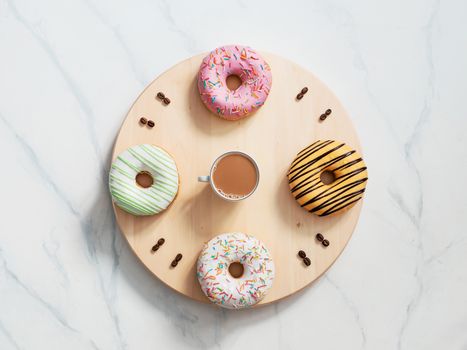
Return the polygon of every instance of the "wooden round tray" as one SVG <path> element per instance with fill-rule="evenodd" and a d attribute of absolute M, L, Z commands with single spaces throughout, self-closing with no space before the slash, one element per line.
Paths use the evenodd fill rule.
<path fill-rule="evenodd" d="M 131 145 L 149 143 L 163 147 L 176 159 L 180 177 L 180 188 L 176 199 L 164 213 L 150 217 L 135 217 L 114 206 L 117 222 L 132 249 L 146 267 L 166 285 L 193 299 L 209 302 L 200 289 L 195 272 L 196 260 L 204 243 L 220 233 L 240 231 L 257 237 L 265 242 L 275 262 L 276 274 L 273 286 L 260 304 L 266 304 L 280 300 L 304 288 L 325 272 L 342 252 L 351 236 L 358 219 L 361 208 L 361 201 L 349 210 L 331 217 L 318 217 L 302 209 L 294 200 L 289 190 L 286 174 L 295 155 L 306 146 L 319 139 L 334 139 L 339 140 L 360 151 L 358 137 L 346 112 L 337 98 L 317 77 L 296 64 L 272 54 L 262 54 L 271 66 L 273 78 L 272 88 L 265 105 L 254 114 L 242 120 L 234 122 L 223 120 L 207 110 L 200 99 L 196 83 L 197 72 L 204 54 L 183 61 L 162 74 L 145 89 L 131 108 L 122 126 L 116 141 L 112 159 Z M 221 154 L 230 150 L 241 150 L 255 158 L 260 169 L 260 182 L 255 194 L 240 203 L 227 202 L 215 195 L 208 184 L 198 182 L 196 177 L 208 174 L 212 162 Z M 302 248 L 311 259 L 311 266 L 306 267 L 296 253 Z M 330 242 L 330 246 L 324 248 L 314 237 L 320 231 Z M 155 97 L 159 90 L 172 100 L 168 106 L 164 105 Z M 141 116 L 153 120 L 156 126 L 151 129 L 139 123 Z M 160 237 L 165 238 L 165 243 L 155 254 L 150 249 Z M 169 266 L 177 253 L 183 253 L 183 258 L 175 269 Z M 296 95 L 305 85 L 310 89 L 301 101 L 296 100 Z M 329 107 L 333 113 L 322 123 L 318 117 Z"/>

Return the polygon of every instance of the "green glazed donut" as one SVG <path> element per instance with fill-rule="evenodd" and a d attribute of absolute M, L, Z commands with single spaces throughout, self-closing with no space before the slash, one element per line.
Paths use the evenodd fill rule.
<path fill-rule="evenodd" d="M 109 178 L 109 186 L 113 201 L 121 208 L 127 212 L 139 216 L 146 216 L 160 213 L 168 207 L 177 195 L 179 184 L 179 177 L 175 161 L 167 152 L 160 148 L 149 144 L 141 144 L 129 148 L 117 156 L 116 160 L 112 163 Z M 147 173 L 152 177 L 153 183 L 147 188 L 141 187 L 136 181 L 136 176 L 141 173 Z"/>

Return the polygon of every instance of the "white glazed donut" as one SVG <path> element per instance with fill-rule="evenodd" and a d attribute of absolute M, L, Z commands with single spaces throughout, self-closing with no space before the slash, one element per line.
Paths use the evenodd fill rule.
<path fill-rule="evenodd" d="M 206 243 L 198 259 L 197 266 L 197 275 L 201 288 L 208 298 L 214 303 L 226 308 L 233 309 L 246 308 L 252 306 L 261 301 L 272 285 L 274 277 L 274 264 L 268 250 L 260 240 L 243 233 L 226 233 L 215 237 Z M 238 278 L 233 278 L 229 272 L 230 263 L 238 262 L 243 265 L 244 273 Z"/>
<path fill-rule="evenodd" d="M 160 148 L 149 144 L 142 144 L 129 148 L 117 156 L 116 160 L 112 164 L 109 176 L 109 186 L 112 197 L 115 203 L 124 210 L 132 214 L 140 216 L 147 215 L 153 215 L 159 213 L 167 208 L 175 198 L 178 191 L 179 183 L 179 177 L 175 161 L 167 152 Z M 146 172 L 150 174 L 153 180 L 152 185 L 147 188 L 143 188 L 136 183 L 136 176 L 142 172 Z"/>

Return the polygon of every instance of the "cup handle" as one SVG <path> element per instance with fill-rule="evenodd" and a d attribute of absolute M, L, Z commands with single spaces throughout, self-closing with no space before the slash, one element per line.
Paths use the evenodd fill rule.
<path fill-rule="evenodd" d="M 210 182 L 210 176 L 199 176 L 198 179 L 199 182 Z"/>

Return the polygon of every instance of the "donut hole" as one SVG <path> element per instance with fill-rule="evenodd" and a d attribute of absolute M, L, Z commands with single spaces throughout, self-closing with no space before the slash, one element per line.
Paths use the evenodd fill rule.
<path fill-rule="evenodd" d="M 136 175 L 135 180 L 137 184 L 137 185 L 143 188 L 148 188 L 152 186 L 154 182 L 154 180 L 152 176 L 149 172 L 145 171 L 141 171 Z"/>
<path fill-rule="evenodd" d="M 244 268 L 242 263 L 238 262 L 233 262 L 229 265 L 228 270 L 230 275 L 235 278 L 239 278 L 243 275 L 244 271 Z"/>
<path fill-rule="evenodd" d="M 242 84 L 242 80 L 241 79 L 238 75 L 232 74 L 226 77 L 226 84 L 229 90 L 234 91 L 238 89 Z"/>
<path fill-rule="evenodd" d="M 328 170 L 324 170 L 320 175 L 320 181 L 326 185 L 328 185 L 334 182 L 336 178 L 334 172 Z"/>

